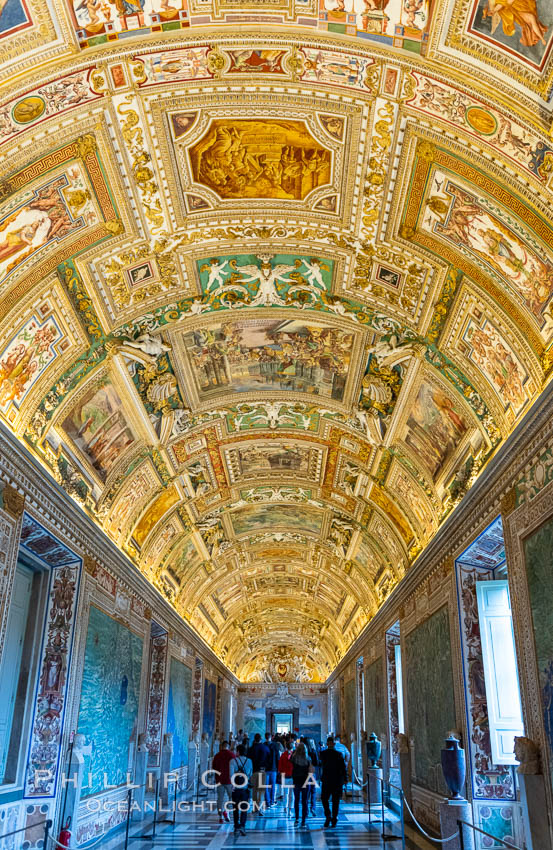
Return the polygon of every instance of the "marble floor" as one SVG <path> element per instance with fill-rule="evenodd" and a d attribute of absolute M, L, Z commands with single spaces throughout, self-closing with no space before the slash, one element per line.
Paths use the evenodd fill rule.
<path fill-rule="evenodd" d="M 344 850 L 359 848 L 387 848 L 391 850 L 401 850 L 400 827 L 396 817 L 391 813 L 387 813 L 386 832 L 388 836 L 397 835 L 396 839 L 381 840 L 381 823 L 369 823 L 367 814 L 360 803 L 342 803 L 337 828 L 328 830 L 323 828 L 324 818 L 321 803 L 317 802 L 316 815 L 309 817 L 306 830 L 294 827 L 294 820 L 286 818 L 282 806 L 276 806 L 262 817 L 249 815 L 246 827 L 246 836 L 235 837 L 232 824 L 219 824 L 216 812 L 211 813 L 208 806 L 204 806 L 204 812 L 178 812 L 175 825 L 161 822 L 157 826 L 155 839 L 142 837 L 151 834 L 150 817 L 142 823 L 132 823 L 128 850 L 188 850 L 221 850 L 237 846 L 249 850 Z M 408 828 L 406 834 L 405 847 L 409 850 L 429 850 L 434 846 Z M 110 840 L 101 843 L 100 850 L 124 850 L 123 834 L 119 833 Z"/>

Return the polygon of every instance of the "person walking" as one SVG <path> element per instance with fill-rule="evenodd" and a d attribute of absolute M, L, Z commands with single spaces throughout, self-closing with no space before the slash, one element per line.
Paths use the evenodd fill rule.
<path fill-rule="evenodd" d="M 265 784 L 269 786 L 265 791 L 265 802 L 267 807 L 270 808 L 275 805 L 277 776 L 279 759 L 283 749 L 275 735 L 272 739 L 270 733 L 266 733 L 265 738 L 265 742 L 269 749 L 269 760 L 266 775 L 267 780 Z"/>
<path fill-rule="evenodd" d="M 340 801 L 344 785 L 347 784 L 347 773 L 346 764 L 342 753 L 337 750 L 334 738 L 330 735 L 327 740 L 327 748 L 320 753 L 321 765 L 321 800 L 325 814 L 324 828 L 336 827 L 338 818 Z M 329 803 L 332 799 L 332 811 Z"/>
<path fill-rule="evenodd" d="M 341 753 L 344 759 L 347 771 L 350 760 L 350 752 L 346 745 L 341 742 L 341 737 L 339 733 L 334 736 L 335 744 L 335 750 Z"/>
<path fill-rule="evenodd" d="M 229 817 L 226 805 L 226 799 L 232 800 L 232 787 L 229 769 L 230 762 L 236 758 L 236 754 L 229 748 L 229 742 L 225 740 L 221 743 L 221 748 L 212 759 L 212 769 L 217 772 L 217 806 L 219 817 L 219 823 L 229 822 Z"/>
<path fill-rule="evenodd" d="M 232 787 L 232 798 L 233 808 L 234 830 L 235 835 L 246 835 L 246 823 L 249 806 L 250 792 L 250 784 L 253 771 L 252 761 L 247 757 L 246 749 L 242 743 L 237 748 L 237 755 L 229 762 L 229 771 Z"/>
<path fill-rule="evenodd" d="M 278 766 L 278 771 L 280 778 L 281 785 L 285 790 L 285 794 L 283 791 L 285 814 L 290 817 L 292 816 L 293 792 L 293 781 L 292 777 L 293 771 L 293 767 L 291 759 L 293 752 L 292 742 L 287 740 L 284 750 L 279 759 Z"/>
<path fill-rule="evenodd" d="M 308 806 L 307 802 L 309 786 L 308 782 L 309 778 L 312 774 L 313 768 L 304 743 L 300 742 L 295 751 L 291 757 L 292 767 L 292 777 L 294 788 L 294 800 L 295 826 L 300 825 L 299 821 L 300 803 L 301 801 L 301 828 L 305 827 L 308 810 Z"/>
<path fill-rule="evenodd" d="M 266 782 L 265 781 L 270 759 L 270 752 L 268 746 L 262 742 L 260 733 L 256 733 L 254 737 L 254 741 L 247 754 L 253 765 L 252 786 L 252 797 L 254 810 L 261 817 L 263 816 L 264 796 Z"/>
<path fill-rule="evenodd" d="M 319 759 L 314 740 L 311 738 L 306 738 L 306 745 L 307 753 L 313 767 L 313 773 L 316 780 L 318 781 Z M 316 783 L 312 781 L 308 786 L 308 805 L 311 815 L 316 815 Z"/>

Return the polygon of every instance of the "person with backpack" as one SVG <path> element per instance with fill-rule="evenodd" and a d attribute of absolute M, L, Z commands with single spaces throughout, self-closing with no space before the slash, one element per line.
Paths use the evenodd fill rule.
<path fill-rule="evenodd" d="M 232 793 L 231 797 L 233 805 L 234 834 L 246 836 L 246 823 L 249 806 L 250 794 L 251 786 L 250 786 L 253 769 L 252 761 L 248 758 L 245 746 L 241 743 L 237 748 L 237 755 L 229 762 L 229 772 L 232 788 Z"/>
<path fill-rule="evenodd" d="M 284 807 L 286 815 L 292 817 L 293 791 L 293 765 L 291 759 L 293 751 L 292 741 L 288 739 L 284 750 L 279 759 L 278 766 L 281 787 L 283 787 Z"/>
<path fill-rule="evenodd" d="M 302 810 L 301 825 L 302 829 L 306 826 L 306 822 L 308 810 L 308 801 L 309 781 L 314 781 L 313 772 L 313 768 L 304 743 L 300 742 L 297 747 L 291 758 L 292 766 L 292 777 L 294 788 L 294 800 L 295 826 L 300 825 L 299 819 L 300 805 L 300 800 Z"/>

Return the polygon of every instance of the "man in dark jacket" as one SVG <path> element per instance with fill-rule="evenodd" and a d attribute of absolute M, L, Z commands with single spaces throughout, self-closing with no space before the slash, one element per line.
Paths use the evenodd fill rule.
<path fill-rule="evenodd" d="M 266 790 L 265 795 L 265 804 L 269 808 L 275 805 L 277 779 L 278 771 L 278 763 L 284 748 L 279 743 L 277 736 L 271 737 L 270 733 L 265 733 L 265 744 L 269 749 L 270 755 L 269 762 L 267 766 L 266 776 L 267 780 L 266 784 L 269 786 Z"/>
<path fill-rule="evenodd" d="M 252 762 L 253 767 L 252 782 L 252 799 L 254 810 L 258 812 L 259 816 L 263 816 L 263 812 L 262 807 L 267 783 L 265 781 L 271 760 L 271 754 L 268 746 L 262 742 L 260 733 L 256 733 L 254 737 L 254 742 L 248 751 L 247 756 Z"/>
<path fill-rule="evenodd" d="M 336 827 L 338 816 L 340 800 L 342 795 L 343 786 L 347 783 L 347 773 L 345 761 L 341 753 L 335 749 L 335 739 L 330 736 L 327 740 L 327 749 L 320 753 L 322 771 L 321 778 L 321 801 L 324 808 L 325 818 L 324 827 Z M 332 797 L 332 813 L 328 803 Z"/>

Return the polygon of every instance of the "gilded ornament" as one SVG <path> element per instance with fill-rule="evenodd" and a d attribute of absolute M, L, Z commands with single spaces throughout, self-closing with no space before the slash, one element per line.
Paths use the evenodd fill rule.
<path fill-rule="evenodd" d="M 122 234 L 125 230 L 123 222 L 119 219 L 114 219 L 109 221 L 104 221 L 103 225 L 108 232 L 113 236 Z"/>
<path fill-rule="evenodd" d="M 43 98 L 37 95 L 33 95 L 25 98 L 18 102 L 12 109 L 12 118 L 19 124 L 27 124 L 35 121 L 44 114 L 46 108 L 46 104 Z"/>
<path fill-rule="evenodd" d="M 426 161 L 431 162 L 434 160 L 436 153 L 436 146 L 426 140 L 420 140 L 417 146 L 417 153 L 418 157 Z"/>
<path fill-rule="evenodd" d="M 97 152 L 97 142 L 96 138 L 93 134 L 89 133 L 76 138 L 76 143 L 79 155 L 83 159 L 84 159 L 91 154 Z"/>
<path fill-rule="evenodd" d="M 19 493 L 15 488 L 8 484 L 5 484 L 0 494 L 2 506 L 7 513 L 15 519 L 19 519 L 23 514 L 25 503 L 25 496 Z"/>
<path fill-rule="evenodd" d="M 512 487 L 501 499 L 501 512 L 502 516 L 506 518 L 515 510 L 517 501 L 517 495 L 516 488 Z"/>

